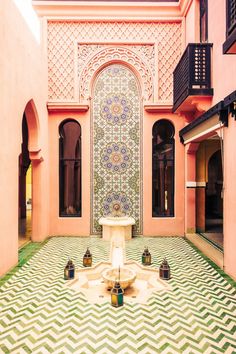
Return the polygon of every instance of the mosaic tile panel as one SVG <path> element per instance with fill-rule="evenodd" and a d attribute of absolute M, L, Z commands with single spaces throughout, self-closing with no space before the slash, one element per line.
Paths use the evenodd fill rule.
<path fill-rule="evenodd" d="M 145 305 L 127 303 L 124 298 L 124 306 L 119 308 L 112 307 L 109 300 L 102 304 L 90 304 L 82 293 L 68 288 L 63 277 L 63 270 L 70 256 L 78 269 L 82 267 L 82 257 L 88 245 L 92 253 L 94 264 L 109 259 L 109 243 L 99 238 L 53 237 L 34 256 L 0 287 L 0 354 L 48 354 L 93 353 L 106 354 L 115 353 L 120 354 L 139 353 L 151 354 L 155 353 L 168 354 L 231 354 L 236 353 L 236 290 L 182 238 L 167 237 L 151 238 L 138 237 L 126 242 L 126 259 L 140 261 L 144 246 L 148 246 L 152 255 L 152 268 L 157 269 L 164 257 L 167 257 L 171 270 L 172 278 L 167 282 L 173 290 L 154 292 Z"/>
<path fill-rule="evenodd" d="M 116 64 L 106 67 L 98 76 L 95 84 L 93 105 L 92 122 L 93 131 L 92 140 L 93 153 L 92 182 L 91 186 L 92 190 L 92 218 L 91 223 L 92 227 L 91 234 L 101 234 L 101 227 L 98 222 L 100 217 L 110 215 L 128 215 L 134 217 L 136 224 L 134 230 L 135 234 L 140 234 L 142 225 L 141 215 L 142 215 L 141 205 L 142 193 L 140 184 L 141 180 L 140 128 L 140 120 L 141 116 L 140 105 L 140 98 L 137 80 L 133 73 L 124 66 Z"/>

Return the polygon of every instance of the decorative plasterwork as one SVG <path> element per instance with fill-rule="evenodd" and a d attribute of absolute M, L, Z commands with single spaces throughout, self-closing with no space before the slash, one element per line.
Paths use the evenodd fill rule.
<path fill-rule="evenodd" d="M 88 99 L 90 95 L 90 88 L 93 76 L 97 70 L 107 63 L 115 62 L 123 62 L 128 64 L 135 68 L 140 76 L 141 81 L 143 84 L 143 93 L 144 99 L 148 101 L 152 98 L 153 92 L 153 79 L 152 74 L 148 66 L 140 57 L 127 47 L 110 47 L 101 50 L 97 53 L 90 59 L 88 63 L 85 63 L 84 67 L 80 75 L 79 81 L 80 85 L 80 100 Z M 155 74 L 154 65 L 153 66 L 153 74 Z M 139 46 L 133 46 L 134 49 Z"/>
<path fill-rule="evenodd" d="M 168 104 L 172 101 L 173 83 L 173 71 L 179 60 L 181 54 L 182 44 L 181 22 L 121 22 L 115 21 L 111 22 L 87 22 L 50 20 L 48 23 L 48 69 L 49 91 L 49 101 L 75 102 L 79 100 L 78 83 L 78 64 L 79 66 L 79 72 L 82 70 L 80 61 L 78 61 L 78 44 L 90 43 L 91 48 L 83 49 L 86 53 L 83 56 L 83 64 L 88 61 L 94 50 L 92 43 L 98 46 L 95 51 L 99 51 L 101 46 L 109 43 L 113 46 L 127 48 L 140 58 L 148 67 L 151 72 L 152 77 L 156 80 L 154 84 L 156 95 L 155 99 L 161 104 Z M 155 43 L 152 50 L 148 43 Z"/>
<path fill-rule="evenodd" d="M 83 66 L 92 59 L 92 57 L 100 51 L 106 48 L 118 46 L 121 46 L 121 44 L 119 43 L 79 43 L 78 48 L 78 77 L 83 69 Z M 122 46 L 126 48 L 126 47 L 137 55 L 148 65 L 152 72 L 153 77 L 156 71 L 155 58 L 155 48 L 154 43 L 141 43 L 137 44 L 127 43 L 122 43 Z"/>

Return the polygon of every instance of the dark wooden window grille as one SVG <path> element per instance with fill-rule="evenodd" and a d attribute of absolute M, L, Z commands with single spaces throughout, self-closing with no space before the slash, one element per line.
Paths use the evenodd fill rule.
<path fill-rule="evenodd" d="M 200 0 L 200 42 L 203 43 L 207 42 L 208 40 L 208 0 Z"/>
<path fill-rule="evenodd" d="M 235 28 L 236 30 L 236 0 L 227 0 L 227 22 L 227 36 L 228 36 L 232 33 Z"/>
<path fill-rule="evenodd" d="M 67 119 L 60 124 L 59 131 L 60 136 L 59 141 L 59 191 L 60 207 L 59 205 L 60 212 L 60 216 L 65 217 L 81 217 L 81 128 L 79 123 L 71 119 Z"/>
<path fill-rule="evenodd" d="M 211 44 L 196 44 L 190 43 L 187 47 L 174 71 L 174 112 L 182 102 L 190 95 L 212 95 L 213 91 L 211 88 Z"/>
<path fill-rule="evenodd" d="M 171 122 L 165 119 L 161 119 L 155 123 L 153 127 L 152 148 L 152 217 L 174 217 L 174 157 L 175 152 L 174 127 Z"/>

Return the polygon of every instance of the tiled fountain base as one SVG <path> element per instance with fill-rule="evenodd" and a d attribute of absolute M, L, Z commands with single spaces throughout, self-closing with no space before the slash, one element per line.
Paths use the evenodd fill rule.
<path fill-rule="evenodd" d="M 153 292 L 163 291 L 167 291 L 171 289 L 170 285 L 165 281 L 159 279 L 159 270 L 145 267 L 134 261 L 125 262 L 125 267 L 135 272 L 136 276 L 135 282 L 124 291 L 124 303 L 135 303 L 146 304 Z M 66 286 L 77 291 L 82 292 L 90 303 L 95 303 L 100 304 L 111 300 L 111 296 L 110 291 L 104 282 L 102 275 L 104 271 L 111 268 L 111 264 L 107 262 L 100 262 L 91 268 L 81 269 L 76 271 L 75 279 L 67 282 Z M 117 280 L 118 278 L 118 270 L 117 272 Z"/>
<path fill-rule="evenodd" d="M 168 283 L 171 287 L 171 291 L 154 291 L 145 304 L 127 302 L 122 308 L 113 308 L 108 300 L 102 303 L 91 304 L 83 293 L 67 287 L 63 278 L 63 270 L 69 256 L 73 259 L 77 268 L 82 267 L 82 257 L 88 245 L 93 255 L 93 264 L 103 261 L 108 261 L 109 243 L 97 238 L 60 238 L 51 239 L 21 268 L 0 287 L 0 353 L 20 354 L 25 353 L 43 354 L 52 353 L 62 354 L 69 353 L 105 353 L 150 353 L 183 353 L 187 354 L 202 353 L 236 353 L 236 290 L 184 240 L 179 238 L 136 238 L 126 242 L 126 259 L 140 262 L 144 246 L 148 246 L 152 254 L 152 269 L 157 269 L 165 255 L 172 270 L 172 278 Z"/>

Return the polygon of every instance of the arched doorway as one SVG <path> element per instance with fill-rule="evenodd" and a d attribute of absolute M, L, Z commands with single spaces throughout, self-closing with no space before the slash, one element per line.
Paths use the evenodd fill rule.
<path fill-rule="evenodd" d="M 37 236 L 41 234 L 42 221 L 40 217 L 42 201 L 42 195 L 41 188 L 42 178 L 40 178 L 41 168 L 41 161 L 43 161 L 39 139 L 39 123 L 37 111 L 33 100 L 31 99 L 27 104 L 24 111 L 22 121 L 22 140 L 19 158 L 19 191 L 18 189 L 19 200 L 18 204 L 19 208 L 18 216 L 19 222 L 19 245 L 20 247 L 32 238 L 34 241 L 38 241 L 41 237 Z"/>
<path fill-rule="evenodd" d="M 206 203 L 205 207 L 206 219 L 206 232 L 219 233 L 223 233 L 223 189 L 222 191 L 223 183 L 223 176 L 222 165 L 221 150 L 217 150 L 210 158 L 208 164 L 208 179 L 206 187 Z"/>
<path fill-rule="evenodd" d="M 142 174 L 141 151 L 141 99 L 139 83 L 133 72 L 125 65 L 116 63 L 109 65 L 99 72 L 96 78 L 93 89 L 93 108 L 91 118 L 92 133 L 91 140 L 92 155 L 91 172 L 92 179 L 91 188 L 91 197 L 92 201 L 91 214 L 91 234 L 101 234 L 101 227 L 98 222 L 99 218 L 111 214 L 116 210 L 116 214 L 132 216 L 135 220 L 134 234 L 142 234 L 142 193 L 141 182 Z"/>
<path fill-rule="evenodd" d="M 20 247 L 31 239 L 32 229 L 31 225 L 32 207 L 32 172 L 31 163 L 28 146 L 29 136 L 28 127 L 25 112 L 22 121 L 22 135 L 21 152 L 19 156 L 19 208 L 19 212 L 18 216 L 19 220 L 18 227 L 19 225 L 19 240 L 18 242 Z"/>

